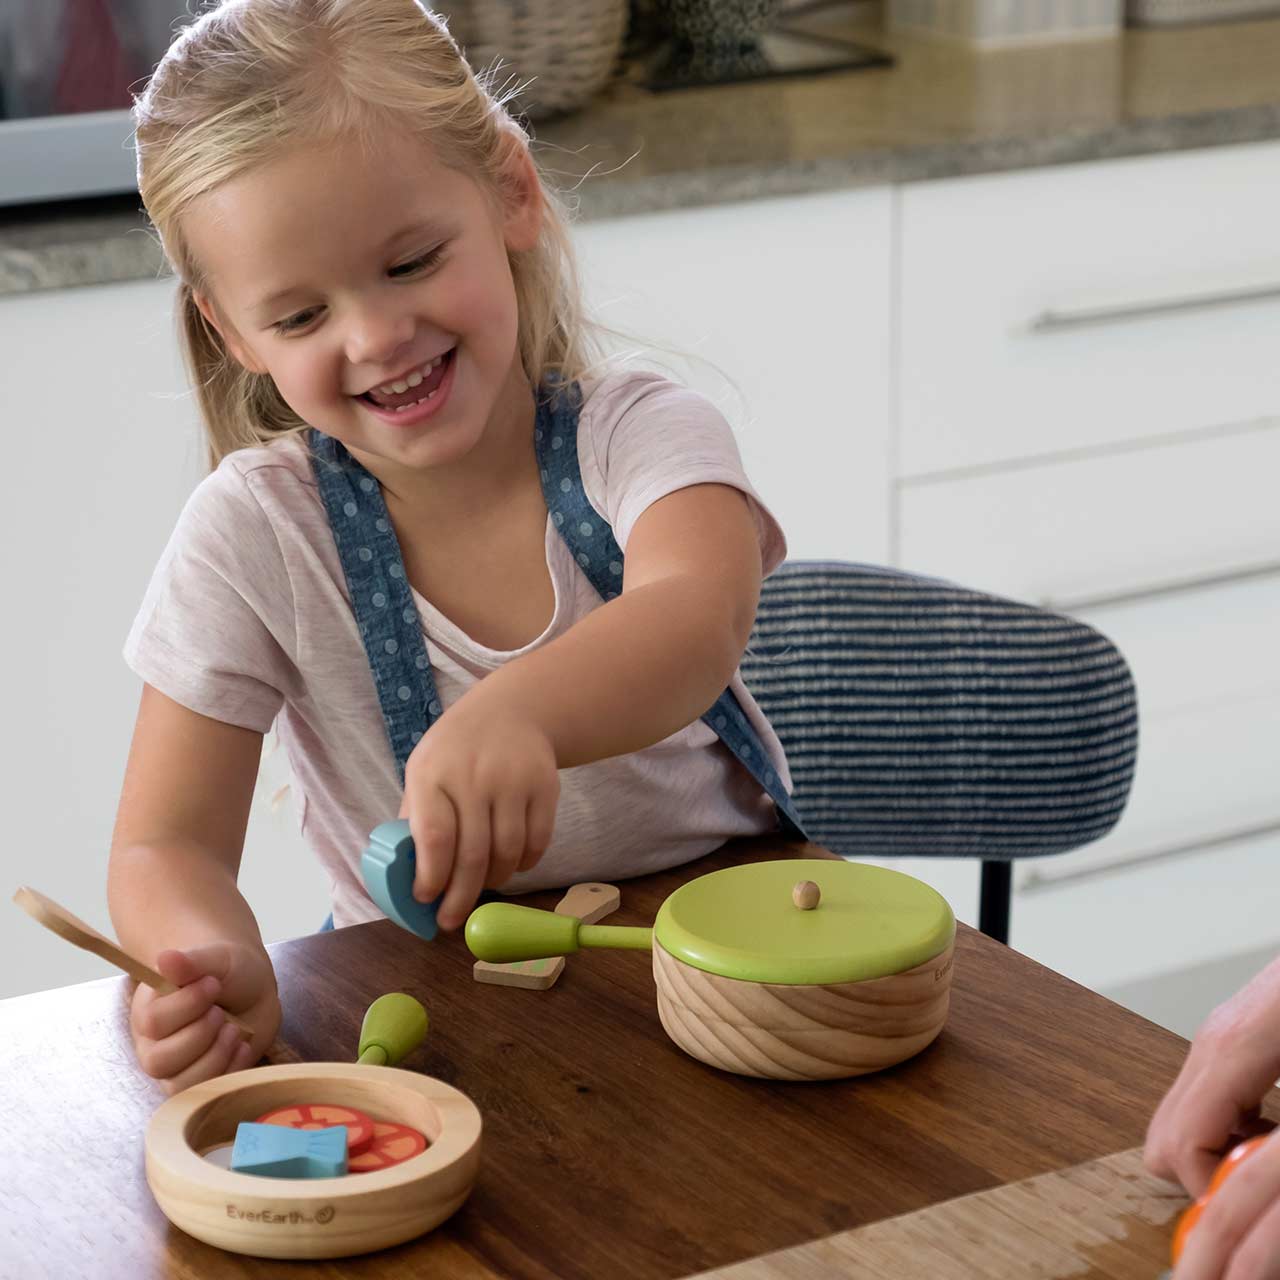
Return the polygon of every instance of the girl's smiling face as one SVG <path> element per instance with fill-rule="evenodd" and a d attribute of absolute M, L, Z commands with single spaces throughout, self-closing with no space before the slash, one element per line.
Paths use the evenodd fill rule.
<path fill-rule="evenodd" d="M 204 276 L 195 294 L 202 311 L 242 366 L 271 377 L 283 398 L 302 420 L 341 441 L 375 473 L 450 465 L 471 455 L 493 424 L 509 413 L 532 412 L 528 381 L 519 361 L 517 302 L 507 254 L 534 247 L 540 226 L 540 187 L 525 150 L 512 148 L 511 192 L 501 208 L 475 181 L 439 162 L 424 142 L 389 131 L 370 143 L 350 138 L 309 145 L 237 176 L 193 201 L 182 227 Z"/>

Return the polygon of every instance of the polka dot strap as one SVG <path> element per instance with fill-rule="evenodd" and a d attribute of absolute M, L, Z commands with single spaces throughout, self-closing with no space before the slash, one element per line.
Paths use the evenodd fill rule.
<path fill-rule="evenodd" d="M 539 398 L 535 431 L 535 444 L 544 496 L 552 521 L 590 582 L 606 603 L 621 594 L 624 556 L 604 518 L 589 503 L 582 480 L 576 440 L 581 401 L 580 388 L 573 382 Z M 783 830 L 807 839 L 800 819 L 758 736 L 733 692 L 727 688 L 703 718 L 777 805 Z"/>
<path fill-rule="evenodd" d="M 310 432 L 312 463 L 344 572 L 353 611 L 367 655 L 401 783 L 409 753 L 442 711 L 432 674 L 421 623 L 404 568 L 403 557 L 378 483 L 337 441 L 317 431 Z"/>

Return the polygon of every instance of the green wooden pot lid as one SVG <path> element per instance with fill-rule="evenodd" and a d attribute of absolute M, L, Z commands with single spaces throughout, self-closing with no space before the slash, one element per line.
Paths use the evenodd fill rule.
<path fill-rule="evenodd" d="M 733 979 L 780 984 L 828 984 L 875 979 L 914 968 L 942 952 L 955 936 L 954 914 L 945 899 L 929 886 L 904 873 L 858 863 L 824 860 L 784 860 L 735 866 L 702 876 L 676 889 L 661 906 L 654 927 L 654 940 L 674 957 L 704 971 Z M 820 896 L 816 906 L 803 910 L 792 897 L 798 882 L 816 883 Z"/>

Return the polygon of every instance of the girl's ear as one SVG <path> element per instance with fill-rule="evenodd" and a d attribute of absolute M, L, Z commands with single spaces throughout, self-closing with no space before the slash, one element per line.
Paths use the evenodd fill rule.
<path fill-rule="evenodd" d="M 541 231 L 543 215 L 543 193 L 540 179 L 527 146 L 521 141 L 510 139 L 509 150 L 504 166 L 503 198 L 504 210 L 504 243 L 509 251 L 522 252 L 534 249 Z"/>
<path fill-rule="evenodd" d="M 225 347 L 234 360 L 249 372 L 256 374 L 266 374 L 266 368 L 240 340 L 232 327 L 221 322 L 211 299 L 206 295 L 193 289 L 192 297 L 198 309 L 208 325 L 218 333 Z"/>

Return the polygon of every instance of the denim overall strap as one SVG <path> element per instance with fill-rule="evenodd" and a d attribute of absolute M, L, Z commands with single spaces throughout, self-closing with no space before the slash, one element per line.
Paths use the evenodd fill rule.
<path fill-rule="evenodd" d="M 539 397 L 535 430 L 535 445 L 545 501 L 554 524 L 594 588 L 606 602 L 618 597 L 622 589 L 623 555 L 606 520 L 589 504 L 582 481 L 576 440 L 581 397 L 577 383 L 544 388 L 551 394 Z M 776 804 L 783 829 L 808 840 L 798 814 L 763 745 L 732 690 L 727 688 L 702 718 L 707 723 Z"/>
<path fill-rule="evenodd" d="M 312 464 L 342 564 L 354 614 L 370 665 L 401 785 L 408 756 L 433 722 L 442 714 L 417 608 L 405 572 L 402 554 L 378 482 L 335 440 L 313 429 L 310 434 Z"/>

